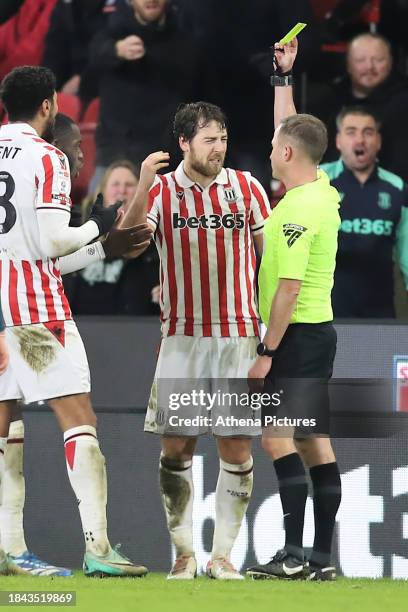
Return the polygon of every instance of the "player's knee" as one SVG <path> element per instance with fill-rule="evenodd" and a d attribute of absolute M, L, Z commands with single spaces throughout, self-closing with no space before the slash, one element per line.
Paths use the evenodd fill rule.
<path fill-rule="evenodd" d="M 163 437 L 162 442 L 162 448 L 161 457 L 165 457 L 167 459 L 181 462 L 190 460 L 191 462 L 194 452 L 195 444 L 196 440 L 194 439 Z"/>
<path fill-rule="evenodd" d="M 263 450 L 274 459 L 274 455 L 275 455 L 277 451 L 276 442 L 274 438 L 264 437 L 263 436 L 261 443 Z"/>
<path fill-rule="evenodd" d="M 325 438 L 305 438 L 296 440 L 296 447 L 305 462 L 309 467 L 334 462 L 336 459 L 329 439 Z"/>
<path fill-rule="evenodd" d="M 284 456 L 296 451 L 294 443 L 292 439 L 280 438 L 275 437 L 271 436 L 263 436 L 261 444 L 264 451 L 273 459 L 271 460 L 276 460 Z"/>
<path fill-rule="evenodd" d="M 218 449 L 220 458 L 228 463 L 235 464 L 243 464 L 249 461 L 251 457 L 251 441 L 246 439 L 222 438 L 218 438 Z"/>

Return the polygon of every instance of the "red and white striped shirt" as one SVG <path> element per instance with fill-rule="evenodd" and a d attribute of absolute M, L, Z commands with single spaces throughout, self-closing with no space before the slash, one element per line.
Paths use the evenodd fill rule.
<path fill-rule="evenodd" d="M 175 172 L 162 176 L 158 174 L 151 189 L 148 208 L 148 220 L 155 228 L 155 240 L 161 258 L 160 277 L 160 299 L 163 336 L 179 335 L 228 337 L 233 336 L 253 336 L 259 334 L 255 284 L 256 257 L 251 235 L 262 232 L 264 221 L 270 214 L 270 206 L 266 193 L 260 184 L 250 173 L 223 168 L 211 185 L 204 189 L 186 176 L 182 162 Z"/>
<path fill-rule="evenodd" d="M 6 326 L 13 326 L 70 319 L 72 315 L 62 284 L 58 259 L 51 259 L 45 256 L 41 249 L 37 215 L 37 210 L 47 208 L 61 214 L 69 213 L 71 208 L 70 191 L 70 173 L 68 160 L 63 153 L 40 138 L 30 125 L 22 123 L 12 123 L 0 127 L 0 299 Z"/>

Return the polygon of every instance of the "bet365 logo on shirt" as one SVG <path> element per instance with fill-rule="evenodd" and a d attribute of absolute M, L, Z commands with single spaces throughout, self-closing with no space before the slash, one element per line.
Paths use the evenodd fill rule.
<path fill-rule="evenodd" d="M 341 231 L 349 234 L 351 233 L 355 234 L 385 236 L 391 236 L 394 228 L 394 221 L 379 219 L 357 218 L 352 219 L 344 219 L 341 224 Z"/>
<path fill-rule="evenodd" d="M 177 213 L 173 213 L 172 220 L 173 228 L 176 229 L 185 229 L 183 228 L 196 229 L 200 228 L 214 230 L 223 228 L 228 229 L 243 229 L 245 225 L 245 213 L 229 213 L 221 215 L 217 214 L 184 217 Z"/>

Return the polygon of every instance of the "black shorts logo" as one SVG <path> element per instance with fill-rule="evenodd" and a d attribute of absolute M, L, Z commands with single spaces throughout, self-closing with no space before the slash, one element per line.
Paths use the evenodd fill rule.
<path fill-rule="evenodd" d="M 296 241 L 307 229 L 307 228 L 297 224 L 289 223 L 283 225 L 283 231 L 284 235 L 288 238 L 287 242 L 289 249 Z"/>

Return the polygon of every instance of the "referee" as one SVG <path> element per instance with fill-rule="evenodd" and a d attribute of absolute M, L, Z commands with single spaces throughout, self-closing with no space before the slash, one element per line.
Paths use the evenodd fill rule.
<path fill-rule="evenodd" d="M 323 415 L 328 420 L 329 410 L 327 381 L 331 376 L 336 347 L 336 333 L 332 325 L 331 295 L 340 222 L 338 210 L 340 197 L 318 165 L 327 147 L 327 132 L 323 122 L 310 115 L 297 115 L 293 102 L 291 70 L 297 53 L 297 40 L 282 47 L 275 45 L 275 73 L 271 81 L 275 87 L 275 132 L 272 144 L 271 160 L 273 176 L 284 183 L 287 191 L 264 226 L 264 249 L 259 276 L 260 312 L 267 331 L 257 350 L 258 356 L 248 374 L 251 387 L 256 385 L 255 379 L 265 379 L 264 390 L 270 393 L 284 391 L 282 398 L 283 416 L 297 416 Z M 248 574 L 256 578 L 335 580 L 336 572 L 330 561 L 331 545 L 336 515 L 341 499 L 341 482 L 338 468 L 329 437 L 316 437 L 323 431 L 319 428 L 309 437 L 297 422 L 297 430 L 289 427 L 282 431 L 271 427 L 264 427 L 262 446 L 274 461 L 283 511 L 285 528 L 285 546 L 268 563 L 248 568 Z M 314 494 L 315 539 L 309 565 L 304 556 L 303 545 L 303 527 L 308 488 L 304 464 L 309 468 Z"/>

